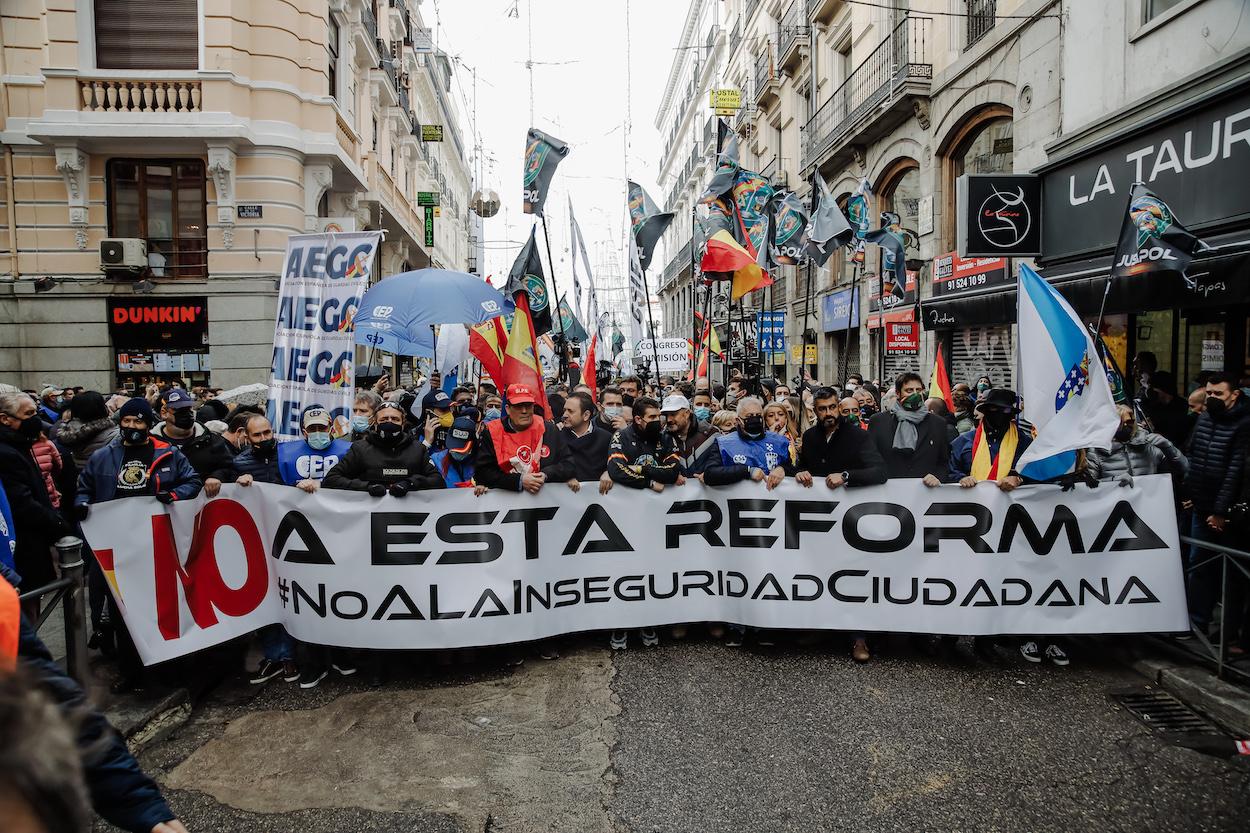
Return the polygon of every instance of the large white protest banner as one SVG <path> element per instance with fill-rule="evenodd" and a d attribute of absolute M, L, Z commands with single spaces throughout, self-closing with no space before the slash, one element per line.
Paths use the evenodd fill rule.
<path fill-rule="evenodd" d="M 279 291 L 267 413 L 278 439 L 300 438 L 300 413 L 307 407 L 316 403 L 329 410 L 335 421 L 335 434 L 347 434 L 354 391 L 355 349 L 352 321 L 371 274 L 381 232 L 293 235 L 289 236 Z"/>
<path fill-rule="evenodd" d="M 380 648 L 446 648 L 524 641 L 570 632 L 704 621 L 735 622 L 758 627 L 955 634 L 1168 632 L 1185 630 L 1188 623 L 1170 478 L 1138 477 L 1133 488 L 1035 486 L 1004 493 L 993 485 L 925 487 L 919 480 L 840 490 L 786 481 L 772 492 L 754 481 L 716 490 L 694 482 L 656 494 L 617 488 L 605 496 L 550 483 L 537 495 L 490 492 L 477 499 L 465 489 L 415 493 L 399 498 L 323 490 L 311 495 L 282 485 L 225 486 L 219 497 L 163 505 L 151 498 L 130 498 L 97 505 L 83 527 L 119 601 L 140 654 L 147 663 L 165 660 L 280 622 L 298 639 L 320 644 Z"/>

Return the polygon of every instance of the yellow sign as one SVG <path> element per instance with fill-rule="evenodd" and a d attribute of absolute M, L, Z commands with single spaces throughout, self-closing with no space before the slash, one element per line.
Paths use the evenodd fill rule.
<path fill-rule="evenodd" d="M 792 363 L 797 364 L 801 363 L 802 345 L 800 344 L 793 344 L 790 349 L 791 359 Z"/>
<path fill-rule="evenodd" d="M 737 114 L 737 110 L 726 108 L 715 108 L 715 115 L 721 117 L 732 117 Z"/>
<path fill-rule="evenodd" d="M 792 364 L 806 364 L 811 365 L 817 363 L 817 345 L 813 344 L 802 345 L 800 344 L 791 345 L 790 351 Z M 801 356 L 806 359 L 801 361 Z"/>
<path fill-rule="evenodd" d="M 724 110 L 736 111 L 741 109 L 741 91 L 737 89 L 714 89 L 709 91 L 709 106 L 719 111 Z"/>
<path fill-rule="evenodd" d="M 437 206 L 433 206 L 433 214 L 435 218 L 441 217 L 441 207 Z"/>

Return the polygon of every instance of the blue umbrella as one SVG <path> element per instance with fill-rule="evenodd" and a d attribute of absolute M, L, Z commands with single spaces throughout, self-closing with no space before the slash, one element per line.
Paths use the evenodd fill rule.
<path fill-rule="evenodd" d="M 434 325 L 459 323 L 471 325 L 479 324 L 514 310 L 514 304 L 487 282 L 476 276 L 448 270 L 429 268 L 402 273 L 385 278 L 367 290 L 361 300 L 354 322 L 355 342 L 399 355 L 434 356 L 435 344 Z"/>

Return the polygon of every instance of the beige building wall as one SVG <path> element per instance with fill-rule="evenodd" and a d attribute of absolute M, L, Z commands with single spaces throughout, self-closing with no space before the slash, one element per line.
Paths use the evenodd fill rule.
<path fill-rule="evenodd" d="M 208 296 L 211 384 L 224 387 L 268 379 L 277 283 L 287 236 L 319 229 L 321 217 L 345 218 L 358 229 L 379 228 L 387 232 L 379 263 L 383 274 L 436 263 L 461 270 L 468 265 L 469 164 L 451 86 L 454 67 L 444 55 L 417 51 L 423 26 L 416 3 L 391 7 L 385 0 L 201 0 L 197 16 L 197 70 L 97 70 L 92 0 L 5 0 L 0 12 L 0 381 L 32 388 L 47 382 L 109 389 L 118 383 L 106 317 L 107 298 Z M 135 295 L 136 277 L 106 277 L 100 270 L 99 242 L 110 236 L 107 166 L 110 160 L 199 159 L 205 165 L 206 277 L 155 277 L 150 295 Z M 443 207 L 433 246 L 426 246 L 417 191 L 442 191 Z M 329 90 L 329 20 L 339 24 L 337 90 Z M 419 142 L 420 123 L 443 124 L 446 140 L 439 145 Z M 240 218 L 239 205 L 261 205 L 261 219 Z M 382 55 L 393 56 L 393 74 L 383 66 Z"/>

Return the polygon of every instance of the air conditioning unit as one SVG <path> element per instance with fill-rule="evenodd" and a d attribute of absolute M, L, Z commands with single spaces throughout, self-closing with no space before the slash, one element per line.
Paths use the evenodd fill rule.
<path fill-rule="evenodd" d="M 101 271 L 123 270 L 137 272 L 144 270 L 148 265 L 146 240 L 137 238 L 112 238 L 102 240 L 100 244 L 100 267 Z"/>

